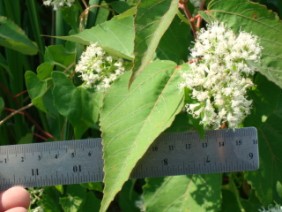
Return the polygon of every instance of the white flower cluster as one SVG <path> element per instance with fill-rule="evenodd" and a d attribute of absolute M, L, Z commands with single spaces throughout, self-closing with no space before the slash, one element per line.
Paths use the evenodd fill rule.
<path fill-rule="evenodd" d="M 124 73 L 125 69 L 123 64 L 123 60 L 115 58 L 106 53 L 97 43 L 88 46 L 84 52 L 83 52 L 77 65 L 75 71 L 81 74 L 80 76 L 84 82 L 84 85 L 89 88 L 94 88 L 98 90 L 105 90 L 110 87 L 110 84 L 117 79 L 120 75 Z"/>
<path fill-rule="evenodd" d="M 254 73 L 255 69 L 252 63 L 259 63 L 262 49 L 258 42 L 258 37 L 245 32 L 240 32 L 238 36 L 230 29 L 226 27 L 221 23 L 216 22 L 208 25 L 207 29 L 201 29 L 197 36 L 194 47 L 191 50 L 190 69 L 182 74 L 183 81 L 180 85 L 181 88 L 188 88 L 192 97 L 191 102 L 186 105 L 187 112 L 197 119 L 201 119 L 200 123 L 206 128 L 218 129 L 222 124 L 227 123 L 230 128 L 234 128 L 238 126 L 250 112 L 252 101 L 247 99 L 247 90 L 254 85 L 250 78 Z"/>
<path fill-rule="evenodd" d="M 260 207 L 259 212 L 282 212 L 282 206 L 281 206 L 277 204 L 273 205 L 270 205 L 266 208 L 261 208 Z"/>
<path fill-rule="evenodd" d="M 66 6 L 71 7 L 72 5 L 75 1 L 76 0 L 43 0 L 43 4 L 46 6 L 52 6 L 54 10 L 56 10 L 62 7 Z"/>

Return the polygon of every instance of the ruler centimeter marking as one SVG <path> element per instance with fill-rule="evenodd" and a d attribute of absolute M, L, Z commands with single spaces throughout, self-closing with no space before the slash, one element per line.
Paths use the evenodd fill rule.
<path fill-rule="evenodd" d="M 167 133 L 161 135 L 150 147 L 131 174 L 132 178 L 156 177 L 178 175 L 199 174 L 218 173 L 256 170 L 259 166 L 259 160 L 257 130 L 253 126 L 234 130 L 230 129 L 211 131 L 207 131 L 205 137 L 201 137 L 195 132 Z M 15 185 L 22 185 L 25 187 L 37 187 L 64 184 L 73 184 L 91 182 L 98 182 L 103 180 L 103 166 L 101 138 L 51 142 L 4 146 L 0 146 L 0 189 L 2 190 Z"/>

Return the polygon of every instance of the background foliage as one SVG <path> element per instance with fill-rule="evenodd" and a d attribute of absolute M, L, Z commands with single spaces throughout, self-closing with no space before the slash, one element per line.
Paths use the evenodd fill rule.
<path fill-rule="evenodd" d="M 30 207 L 31 212 L 39 207 L 47 211 L 140 211 L 140 208 L 149 211 L 254 211 L 272 204 L 282 204 L 282 130 L 281 126 L 282 118 L 282 47 L 281 28 L 282 4 L 280 0 L 216 0 L 206 1 L 206 6 L 200 10 L 188 2 L 187 6 L 193 16 L 199 14 L 204 20 L 201 25 L 216 20 L 224 22 L 236 32 L 243 30 L 259 36 L 263 47 L 262 64 L 254 77 L 256 88 L 249 93 L 254 101 L 252 113 L 245 121 L 244 126 L 256 126 L 259 133 L 260 161 L 260 169 L 255 172 L 167 177 L 155 179 L 144 179 L 128 180 L 133 168 L 159 134 L 166 130 L 174 131 L 195 129 L 193 122 L 186 114 L 181 112 L 184 104 L 184 93 L 178 90 L 179 72 L 187 60 L 194 38 L 188 21 L 183 12 L 178 9 L 178 1 L 147 0 L 143 1 L 103 0 L 76 1 L 73 6 L 54 11 L 50 8 L 43 6 L 41 1 L 25 0 L 1 0 L 0 6 L 0 144 L 4 145 L 103 136 L 105 175 L 104 183 L 90 183 L 81 185 L 57 186 L 30 190 L 34 200 Z M 133 68 L 116 81 L 108 92 L 97 92 L 82 88 L 80 79 L 74 72 L 75 65 L 84 47 L 91 42 L 97 42 L 110 54 L 125 58 Z"/>

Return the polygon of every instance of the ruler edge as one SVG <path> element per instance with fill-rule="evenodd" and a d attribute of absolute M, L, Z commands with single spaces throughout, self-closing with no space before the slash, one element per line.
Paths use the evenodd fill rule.
<path fill-rule="evenodd" d="M 21 144 L 5 145 L 1 145 L 0 148 L 0 154 L 6 149 L 12 148 L 19 149 L 21 148 L 29 150 L 32 146 L 31 150 L 38 148 L 38 146 L 42 146 L 46 147 L 50 145 L 53 146 L 57 146 L 61 144 L 65 144 L 68 146 L 81 146 L 82 142 L 79 141 L 82 141 L 91 143 L 97 148 L 101 148 L 102 152 L 102 161 L 104 164 L 103 153 L 103 149 L 102 138 L 87 138 L 83 139 L 79 139 L 63 140 L 51 141 L 36 143 Z M 250 136 L 255 135 L 258 141 L 258 132 L 256 127 L 250 126 L 251 127 L 238 128 L 234 129 L 230 128 L 217 130 L 207 130 L 202 138 L 205 139 L 205 135 L 209 134 L 210 133 L 217 135 L 228 133 L 228 132 L 233 131 L 234 133 L 238 130 L 242 130 L 246 131 L 250 129 L 252 133 L 251 132 Z M 175 135 L 173 136 L 181 135 L 186 136 L 190 134 L 195 134 L 199 136 L 200 140 L 202 139 L 198 132 L 196 131 L 188 130 L 190 131 L 169 132 L 164 132 L 159 135 L 151 144 L 148 148 L 146 152 L 147 152 L 152 145 L 163 137 L 169 135 Z M 257 143 L 258 149 L 258 158 L 257 163 L 259 169 L 259 142 Z M 139 160 L 136 164 L 136 166 L 141 159 L 147 154 L 145 153 Z M 6 154 L 9 151 L 5 151 Z M 31 152 L 33 151 L 28 151 Z"/>
<path fill-rule="evenodd" d="M 98 147 L 102 147 L 102 138 L 87 138 L 83 139 L 76 139 L 66 140 L 50 141 L 38 143 L 21 144 L 7 145 L 1 145 L 0 148 L 0 152 L 2 155 L 4 149 L 12 147 L 17 147 L 15 148 L 20 149 L 20 147 L 24 147 L 24 149 L 31 147 L 29 146 L 34 146 L 33 149 L 34 149 L 41 145 L 47 146 L 50 144 L 54 145 L 56 142 L 57 144 L 56 145 L 61 145 L 59 144 L 57 143 L 75 144 L 74 146 L 78 146 L 82 144 L 78 141 L 87 141 L 92 143 L 96 143 L 97 148 Z M 236 132 L 238 130 L 242 130 L 246 131 L 250 129 L 252 130 L 250 136 L 251 136 L 255 134 L 258 141 L 258 131 L 256 127 L 251 126 L 249 127 L 231 129 L 209 130 L 205 132 L 205 136 L 209 132 L 216 133 L 214 134 L 219 134 L 226 133 L 232 131 Z M 153 143 L 155 143 L 157 139 L 159 139 L 163 136 L 164 136 L 168 134 L 175 134 L 173 135 L 182 134 L 200 134 L 196 131 L 188 130 L 190 131 L 172 132 L 164 132 L 160 134 L 148 148 L 147 151 Z M 245 170 L 248 171 L 255 171 L 259 169 L 259 161 L 260 163 L 259 156 L 259 141 L 257 144 L 257 151 L 258 155 L 257 160 L 257 168 Z M 28 184 L 28 187 L 39 187 L 52 186 L 55 184 L 50 184 L 46 183 L 42 184 L 42 182 L 40 186 L 29 186 Z M 68 184 L 64 184 L 67 185 L 85 183 L 87 182 L 79 181 L 81 182 L 76 182 Z M 165 176 L 152 176 L 152 178 L 158 177 L 175 176 L 177 175 L 167 175 Z M 221 172 L 218 174 L 223 173 L 228 173 L 237 172 L 236 169 L 235 171 L 231 171 Z M 14 183 L 5 186 L 9 186 L 16 185 L 20 185 L 22 184 L 12 184 Z M 0 187 L 1 190 L 9 187 L 1 186 Z M 214 174 L 212 173 L 194 173 L 197 174 Z M 183 175 L 194 175 L 189 173 L 187 174 L 180 174 Z M 132 172 L 135 170 L 133 169 L 131 173 L 130 178 L 132 178 Z M 25 187 L 28 183 L 24 184 L 21 185 Z M 103 154 L 102 156 L 102 163 L 103 161 Z M 151 177 L 149 176 L 145 176 L 149 178 Z M 139 161 L 143 160 L 141 158 Z M 137 163 L 135 167 L 137 166 L 138 162 Z M 97 142 L 92 142 L 95 141 Z"/>
<path fill-rule="evenodd" d="M 102 138 L 98 137 L 94 138 L 90 137 L 88 138 L 79 139 L 61 140 L 48 141 L 44 142 L 32 143 L 22 144 L 0 145 L 0 154 L 2 153 L 1 150 L 15 147 L 16 148 L 24 147 L 25 148 L 31 146 L 35 146 L 32 148 L 34 148 L 41 145 L 48 146 L 49 144 L 54 145 L 60 145 L 57 143 L 68 143 L 77 144 L 74 146 L 78 146 L 80 141 L 89 141 L 92 143 L 96 142 L 97 146 L 101 146 L 98 144 L 102 143 Z M 219 134 L 223 132 L 228 132 L 232 131 L 234 132 L 238 130 L 243 130 L 247 131 L 249 129 L 255 131 L 255 134 L 258 135 L 258 131 L 256 127 L 251 126 L 249 127 L 240 128 L 236 128 L 234 129 L 230 128 L 215 130 L 209 130 L 205 131 L 203 138 L 209 133 L 212 133 Z M 163 136 L 166 136 L 172 134 L 176 135 L 181 134 L 197 134 L 200 136 L 198 132 L 193 130 L 192 130 L 189 130 L 185 131 L 180 131 L 174 132 L 166 131 L 160 134 L 152 143 L 149 147 L 155 142 Z"/>

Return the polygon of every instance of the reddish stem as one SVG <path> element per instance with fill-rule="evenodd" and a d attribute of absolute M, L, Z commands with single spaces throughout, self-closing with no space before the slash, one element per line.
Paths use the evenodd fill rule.
<path fill-rule="evenodd" d="M 23 90 L 25 91 L 22 91 L 19 93 L 15 95 L 14 96 L 13 98 L 15 99 L 28 92 L 26 91 L 28 90 Z"/>
<path fill-rule="evenodd" d="M 199 15 L 198 14 L 199 18 L 198 16 L 196 27 L 199 29 L 201 25 L 202 19 L 203 18 Z M 204 10 L 205 4 L 206 4 L 206 0 L 202 0 L 200 5 L 199 10 Z"/>
<path fill-rule="evenodd" d="M 203 10 L 206 2 L 206 0 L 202 0 L 200 6 L 200 8 L 198 9 Z"/>
<path fill-rule="evenodd" d="M 11 112 L 9 115 L 2 120 L 0 121 L 0 125 L 1 125 L 9 119 L 13 117 L 14 115 L 18 114 L 26 116 L 31 123 L 33 123 L 37 130 L 41 132 L 46 138 L 45 138 L 46 141 L 48 137 L 50 139 L 55 139 L 55 137 L 51 134 L 48 132 L 44 131 L 41 127 L 29 114 L 24 111 L 25 110 L 32 106 L 33 106 L 32 103 L 29 104 L 23 107 L 18 110 L 17 110 L 10 108 L 5 108 L 5 110 Z"/>
<path fill-rule="evenodd" d="M 36 137 L 44 141 L 48 140 L 48 138 L 36 133 L 33 133 L 34 137 Z"/>
<path fill-rule="evenodd" d="M 193 20 L 193 17 L 187 6 L 187 4 L 188 0 L 179 0 L 179 8 L 183 10 L 184 13 L 188 20 L 191 27 L 191 29 L 195 38 L 196 38 L 196 30 L 197 32 L 195 24 L 193 21 L 190 20 Z"/>

